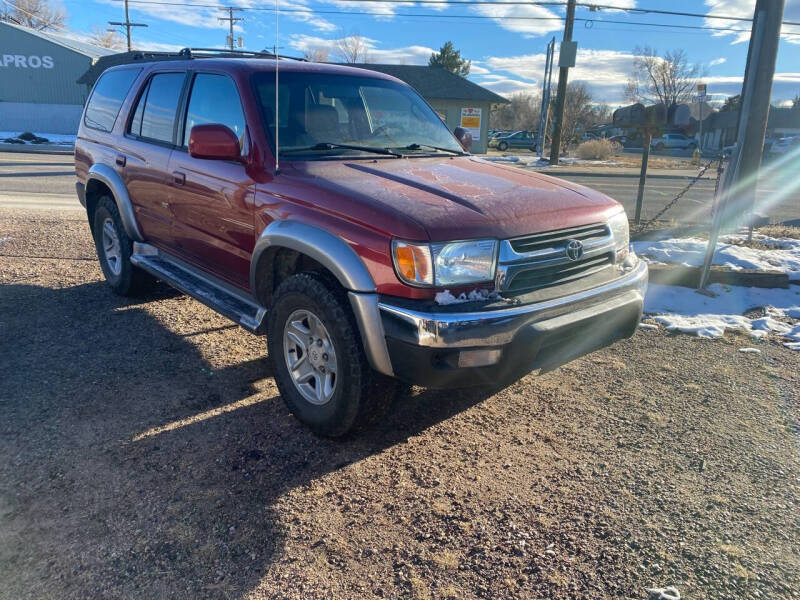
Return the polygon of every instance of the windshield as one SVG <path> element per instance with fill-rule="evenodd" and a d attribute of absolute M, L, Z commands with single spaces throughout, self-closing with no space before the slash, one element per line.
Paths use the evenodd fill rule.
<path fill-rule="evenodd" d="M 344 154 L 370 154 L 370 149 L 387 150 L 402 150 L 403 154 L 430 153 L 439 150 L 459 153 L 463 150 L 437 114 L 408 86 L 391 81 L 369 77 L 312 73 L 286 72 L 279 75 L 278 126 L 280 154 L 302 159 Z M 274 73 L 259 73 L 253 76 L 256 97 L 261 106 L 266 128 L 274 148 L 275 132 L 275 88 Z"/>

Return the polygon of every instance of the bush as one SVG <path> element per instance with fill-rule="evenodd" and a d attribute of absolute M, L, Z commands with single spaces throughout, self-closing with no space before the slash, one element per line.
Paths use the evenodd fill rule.
<path fill-rule="evenodd" d="M 577 147 L 576 152 L 577 157 L 581 159 L 592 160 L 607 160 L 613 155 L 613 147 L 611 142 L 607 139 L 595 139 L 583 142 Z"/>

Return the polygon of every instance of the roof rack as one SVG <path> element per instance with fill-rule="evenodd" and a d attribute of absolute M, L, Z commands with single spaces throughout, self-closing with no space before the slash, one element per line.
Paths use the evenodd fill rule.
<path fill-rule="evenodd" d="M 305 58 L 282 55 L 276 55 L 273 53 L 265 51 L 258 51 L 236 50 L 213 48 L 191 48 L 185 47 L 178 52 L 178 56 L 190 59 L 197 58 L 222 57 L 235 58 L 257 58 L 276 59 L 293 60 L 307 62 Z"/>

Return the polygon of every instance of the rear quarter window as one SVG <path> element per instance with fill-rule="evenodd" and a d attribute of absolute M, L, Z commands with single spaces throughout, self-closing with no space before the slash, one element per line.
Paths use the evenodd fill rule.
<path fill-rule="evenodd" d="M 133 83 L 142 69 L 125 69 L 123 70 L 107 72 L 102 75 L 95 85 L 85 111 L 84 122 L 87 127 L 108 132 L 112 130 L 120 109 Z"/>

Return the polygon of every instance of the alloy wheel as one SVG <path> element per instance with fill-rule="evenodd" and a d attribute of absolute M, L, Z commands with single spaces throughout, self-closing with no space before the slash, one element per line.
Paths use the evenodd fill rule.
<path fill-rule="evenodd" d="M 337 362 L 335 348 L 331 337 L 321 320 L 312 311 L 301 309 L 293 312 L 286 321 L 283 334 L 283 345 L 286 364 L 295 387 L 308 402 L 315 405 L 324 405 L 330 401 L 335 391 L 337 382 Z"/>

